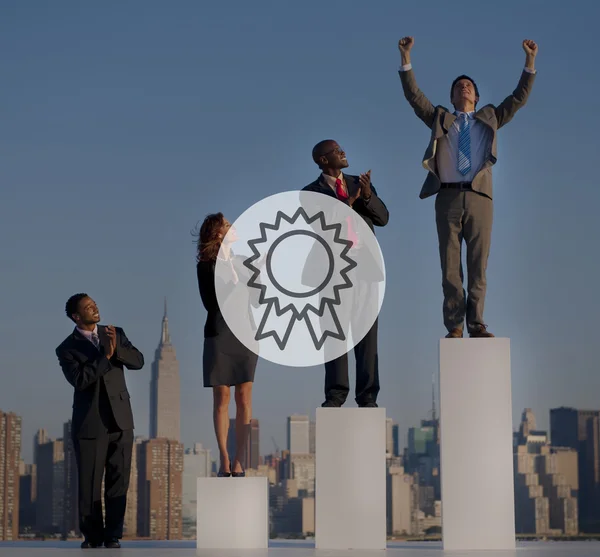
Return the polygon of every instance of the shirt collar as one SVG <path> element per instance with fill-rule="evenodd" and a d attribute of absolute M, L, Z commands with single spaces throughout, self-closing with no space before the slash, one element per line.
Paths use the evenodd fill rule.
<path fill-rule="evenodd" d="M 470 120 L 474 119 L 475 111 L 466 112 L 456 111 L 454 113 L 457 118 L 461 116 L 462 114 L 466 114 L 467 116 Z"/>
<path fill-rule="evenodd" d="M 336 186 L 336 178 L 333 177 L 329 175 L 322 173 L 322 177 L 325 183 L 335 190 Z M 341 171 L 337 178 L 344 182 L 343 174 Z"/>
<path fill-rule="evenodd" d="M 77 331 L 90 341 L 92 339 L 91 338 L 94 333 L 98 336 L 98 329 L 97 324 L 92 331 L 85 330 L 78 328 L 80 327 L 76 327 Z"/>

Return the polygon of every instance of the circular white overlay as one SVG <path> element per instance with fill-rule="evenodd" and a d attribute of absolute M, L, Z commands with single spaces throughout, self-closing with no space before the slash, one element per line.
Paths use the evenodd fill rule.
<path fill-rule="evenodd" d="M 263 358 L 278 364 L 299 367 L 319 365 L 343 355 L 354 347 L 372 327 L 380 311 L 385 291 L 385 268 L 382 253 L 375 236 L 363 219 L 349 206 L 334 197 L 315 192 L 291 191 L 273 195 L 251 206 L 235 221 L 223 241 L 215 266 L 215 284 L 218 303 L 228 327 L 245 346 Z"/>

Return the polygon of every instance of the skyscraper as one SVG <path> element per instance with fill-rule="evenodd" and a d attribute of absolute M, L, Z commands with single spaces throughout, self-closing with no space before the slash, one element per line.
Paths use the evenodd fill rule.
<path fill-rule="evenodd" d="M 34 457 L 33 462 L 36 466 L 38 463 L 38 453 L 40 445 L 47 443 L 50 439 L 46 430 L 44 429 L 39 429 L 36 433 L 34 440 L 33 446 L 34 452 L 33 451 Z"/>
<path fill-rule="evenodd" d="M 37 473 L 35 464 L 26 464 L 22 459 L 19 468 L 20 479 L 19 496 L 19 527 L 21 531 L 30 530 L 35 528 L 36 520 L 35 514 L 36 494 Z"/>
<path fill-rule="evenodd" d="M 63 535 L 67 536 L 71 531 L 79 536 L 78 497 L 78 479 L 77 466 L 74 447 L 71 435 L 72 422 L 70 420 L 64 424 L 63 432 L 64 448 L 64 488 L 65 492 L 64 501 L 64 514 Z"/>
<path fill-rule="evenodd" d="M 394 456 L 394 436 L 393 432 L 394 428 L 394 423 L 392 418 L 386 418 L 386 457 L 390 458 Z"/>
<path fill-rule="evenodd" d="M 287 418 L 287 448 L 291 455 L 302 454 L 310 454 L 310 426 L 309 417 L 306 415 L 292 415 Z"/>
<path fill-rule="evenodd" d="M 0 410 L 0 540 L 17 540 L 19 531 L 19 497 L 20 477 L 19 470 L 21 446 L 21 418 L 13 413 L 4 413 Z"/>
<path fill-rule="evenodd" d="M 395 457 L 399 457 L 401 453 L 400 450 L 400 435 L 399 424 L 394 424 L 392 429 L 393 447 L 393 456 Z"/>
<path fill-rule="evenodd" d="M 164 539 L 171 540 L 183 538 L 182 505 L 183 456 L 183 445 L 177 441 L 163 438 L 158 438 L 145 441 L 136 445 L 138 466 L 138 536 L 160 540 Z"/>
<path fill-rule="evenodd" d="M 63 439 L 49 440 L 42 444 L 38 445 L 37 461 L 37 490 L 36 513 L 36 528 L 38 532 L 49 534 L 62 532 L 64 522 L 64 510 L 65 494 L 64 485 L 65 477 L 64 462 L 65 456 Z"/>
<path fill-rule="evenodd" d="M 184 457 L 183 488 L 183 531 L 184 537 L 193 537 L 196 533 L 197 505 L 197 478 L 203 478 L 210 477 L 212 472 L 212 462 L 210 449 L 204 447 L 199 443 L 195 443 L 193 448 L 185 450 Z"/>
<path fill-rule="evenodd" d="M 547 432 L 537 430 L 535 418 L 532 409 L 524 409 L 519 432 L 515 437 L 514 457 L 515 519 L 516 532 L 527 534 L 548 534 L 554 532 L 560 532 L 570 535 L 576 535 L 578 531 L 577 497 L 578 493 L 577 454 L 573 448 L 555 448 L 548 444 Z"/>
<path fill-rule="evenodd" d="M 168 325 L 167 306 L 165 299 L 164 317 L 163 315 L 161 338 L 152 367 L 152 373 L 150 389 L 150 439 L 163 438 L 180 441 L 180 387 L 179 366 L 176 356 L 175 349 L 171 342 Z"/>
<path fill-rule="evenodd" d="M 248 435 L 244 460 L 241 464 L 244 469 L 257 469 L 259 464 L 260 457 L 259 452 L 259 419 L 251 419 L 250 426 L 250 431 Z M 235 457 L 237 448 L 236 446 L 235 419 L 230 419 L 230 424 L 228 432 L 227 450 L 232 462 Z"/>
<path fill-rule="evenodd" d="M 141 437 L 135 437 L 132 453 L 132 457 L 130 479 L 127 495 L 127 503 L 124 521 L 124 537 L 133 538 L 137 537 L 138 533 L 138 513 L 139 509 L 138 500 L 138 458 L 140 450 L 139 446 L 148 440 Z"/>
<path fill-rule="evenodd" d="M 578 455 L 579 491 L 578 495 L 579 523 L 580 531 L 588 533 L 595 533 L 600 532 L 600 480 L 600 410 L 577 410 L 573 408 L 560 407 L 550 410 L 551 443 L 555 447 L 568 447 L 576 450 Z"/>

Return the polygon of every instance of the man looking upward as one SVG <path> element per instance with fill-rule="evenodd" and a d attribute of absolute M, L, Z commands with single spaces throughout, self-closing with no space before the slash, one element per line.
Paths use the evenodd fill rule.
<path fill-rule="evenodd" d="M 511 120 L 526 103 L 535 79 L 534 61 L 539 49 L 533 40 L 524 40 L 522 46 L 526 56 L 525 66 L 516 89 L 497 106 L 489 104 L 477 109 L 479 92 L 474 80 L 464 74 L 456 78 L 450 88 L 450 98 L 454 111 L 430 102 L 417 85 L 411 63 L 411 51 L 415 42 L 413 37 L 404 37 L 399 42 L 402 64 L 399 73 L 405 97 L 418 117 L 431 129 L 430 140 L 423 159 L 423 165 L 429 172 L 420 194 L 421 199 L 436 195 L 435 208 L 442 274 L 444 324 L 448 331 L 447 338 L 462 338 L 465 320 L 470 337 L 493 337 L 484 322 L 483 316 L 486 291 L 486 270 L 490 248 L 493 213 L 492 190 L 492 167 L 497 161 L 497 131 Z M 466 294 L 463 285 L 464 278 L 461 257 L 463 239 L 466 245 L 466 254 L 468 281 Z"/>

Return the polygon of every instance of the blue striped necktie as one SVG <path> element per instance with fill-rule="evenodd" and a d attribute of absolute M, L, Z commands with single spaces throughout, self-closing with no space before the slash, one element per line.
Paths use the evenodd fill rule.
<path fill-rule="evenodd" d="M 458 151 L 458 162 L 457 169 L 464 177 L 471 169 L 471 150 L 470 131 L 468 117 L 467 113 L 462 113 L 459 117 Z"/>

